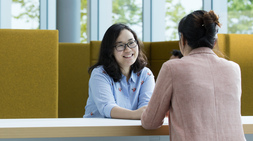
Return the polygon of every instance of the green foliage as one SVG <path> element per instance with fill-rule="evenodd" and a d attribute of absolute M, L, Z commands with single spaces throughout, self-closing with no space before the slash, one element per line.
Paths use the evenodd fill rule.
<path fill-rule="evenodd" d="M 80 22 L 81 30 L 81 43 L 87 42 L 88 35 L 87 34 L 87 0 L 81 0 L 81 15 L 80 20 L 81 18 Z"/>
<path fill-rule="evenodd" d="M 21 12 L 18 16 L 13 16 L 13 18 L 18 19 L 25 19 L 27 23 L 28 22 L 35 20 L 38 20 L 39 22 L 39 7 L 35 7 L 34 4 L 34 0 L 12 0 L 13 3 L 18 4 L 19 4 L 21 8 L 22 9 L 20 10 L 25 12 Z M 80 22 L 81 30 L 81 42 L 87 42 L 87 0 L 81 0 L 81 18 Z M 39 29 L 39 26 L 36 28 Z"/>
<path fill-rule="evenodd" d="M 17 16 L 13 16 L 13 18 L 18 19 L 25 19 L 26 22 L 28 23 L 28 22 L 36 20 L 39 21 L 39 7 L 36 7 L 34 4 L 34 0 L 12 0 L 13 3 L 20 4 L 21 10 L 21 11 L 25 11 L 23 12 L 22 12 Z M 39 25 L 38 27 L 35 29 L 39 29 Z"/>
<path fill-rule="evenodd" d="M 142 34 L 142 0 L 112 0 L 112 23 L 123 23 L 131 27 L 136 33 L 141 40 Z"/>
<path fill-rule="evenodd" d="M 179 21 L 183 18 L 186 14 L 184 7 L 180 4 L 180 1 L 176 2 L 178 3 L 173 3 L 173 0 L 166 0 L 166 13 L 165 17 L 166 25 L 166 32 L 168 32 L 166 36 L 166 40 L 174 40 L 178 39 L 178 33 L 177 29 Z"/>
<path fill-rule="evenodd" d="M 113 3 L 112 7 L 113 11 L 112 9 L 113 16 L 112 17 L 113 23 L 123 23 L 127 24 L 131 26 L 132 25 L 142 25 L 142 9 L 141 5 L 136 4 L 136 0 L 113 0 L 112 5 Z"/>
<path fill-rule="evenodd" d="M 228 0 L 228 33 L 247 34 L 252 34 L 253 32 L 253 0 Z"/>
<path fill-rule="evenodd" d="M 253 34 L 253 29 L 253 0 L 228 0 L 228 33 Z M 142 23 L 142 9 L 141 5 L 136 4 L 137 0 L 113 0 L 112 6 L 113 8 L 113 18 L 112 16 L 113 23 L 123 23 L 127 24 L 131 26 L 134 25 L 138 25 L 141 29 Z M 166 36 L 166 40 L 174 40 L 178 39 L 177 34 L 177 29 L 178 23 L 182 17 L 186 15 L 185 8 L 179 3 L 181 2 L 173 3 L 173 0 L 166 0 L 166 14 L 165 18 L 167 35 Z M 13 16 L 13 18 L 18 19 L 24 19 L 28 22 L 35 20 L 39 20 L 39 7 L 34 6 L 34 0 L 12 0 L 13 3 L 20 4 L 21 10 L 22 12 L 17 16 Z M 81 0 L 81 20 L 80 24 L 81 28 L 81 42 L 87 42 L 87 0 Z M 39 29 L 39 26 L 36 28 Z"/>

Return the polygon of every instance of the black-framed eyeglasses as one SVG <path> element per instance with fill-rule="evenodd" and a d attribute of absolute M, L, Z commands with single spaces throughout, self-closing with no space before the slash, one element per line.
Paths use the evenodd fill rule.
<path fill-rule="evenodd" d="M 134 49 L 137 45 L 137 41 L 136 40 L 132 40 L 132 41 L 127 42 L 129 43 L 123 44 L 125 43 L 120 43 L 113 47 L 117 48 L 115 49 L 120 52 L 125 50 L 126 49 L 126 45 L 127 46 L 132 49 L 133 47 Z"/>

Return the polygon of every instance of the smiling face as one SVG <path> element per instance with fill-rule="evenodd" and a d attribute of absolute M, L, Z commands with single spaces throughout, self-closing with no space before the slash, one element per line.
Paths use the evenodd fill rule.
<path fill-rule="evenodd" d="M 138 50 L 139 46 L 137 45 L 136 47 L 132 48 L 130 48 L 126 45 L 126 49 L 122 51 L 117 51 L 115 47 L 114 50 L 114 55 L 117 62 L 121 68 L 121 70 L 129 71 L 130 70 L 130 66 L 134 64 L 138 56 Z M 135 41 L 135 39 L 133 35 L 129 30 L 125 29 L 121 31 L 120 34 L 117 39 L 115 45 L 122 44 L 126 44 L 130 42 L 133 41 Z"/>

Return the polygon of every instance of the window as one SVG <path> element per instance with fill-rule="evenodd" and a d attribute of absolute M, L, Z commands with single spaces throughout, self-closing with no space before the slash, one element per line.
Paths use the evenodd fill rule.
<path fill-rule="evenodd" d="M 190 0 L 192 1 L 186 0 L 166 0 L 165 9 L 166 9 L 165 20 L 165 29 L 166 27 L 165 39 L 166 41 L 171 40 L 179 40 L 178 33 L 178 24 L 181 19 L 182 18 L 191 12 L 197 10 L 202 10 L 202 0 Z"/>
<path fill-rule="evenodd" d="M 81 0 L 81 18 L 80 23 L 81 29 L 80 27 L 81 31 L 81 43 L 87 43 L 88 36 L 87 33 L 87 0 Z"/>
<path fill-rule="evenodd" d="M 229 0 L 227 1 L 228 15 L 228 24 L 227 29 L 228 27 L 228 33 L 247 34 L 253 34 L 253 5 L 252 0 L 245 0 L 241 1 L 235 0 Z"/>
<path fill-rule="evenodd" d="M 129 26 L 132 30 L 136 32 L 137 35 L 140 40 L 142 39 L 142 0 L 113 0 L 112 3 L 113 4 L 112 9 L 112 22 L 115 23 L 123 23 Z"/>
<path fill-rule="evenodd" d="M 39 0 L 12 0 L 12 21 L 12 27 L 10 28 L 17 29 L 39 29 L 39 17 L 40 19 L 39 10 Z"/>

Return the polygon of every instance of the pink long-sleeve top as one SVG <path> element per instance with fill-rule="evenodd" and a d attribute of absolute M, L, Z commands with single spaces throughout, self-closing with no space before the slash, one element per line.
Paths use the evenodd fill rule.
<path fill-rule="evenodd" d="M 169 121 L 170 141 L 245 141 L 245 139 L 241 119 L 241 74 L 239 65 L 231 61 L 218 57 L 210 48 L 204 47 L 194 49 L 186 56 L 181 59 L 176 59 L 170 60 L 164 63 L 159 73 L 153 95 L 149 103 L 147 108 L 142 115 L 141 119 L 142 125 L 145 129 L 154 129 L 158 128 L 162 125 L 165 115 L 169 110 Z"/>

